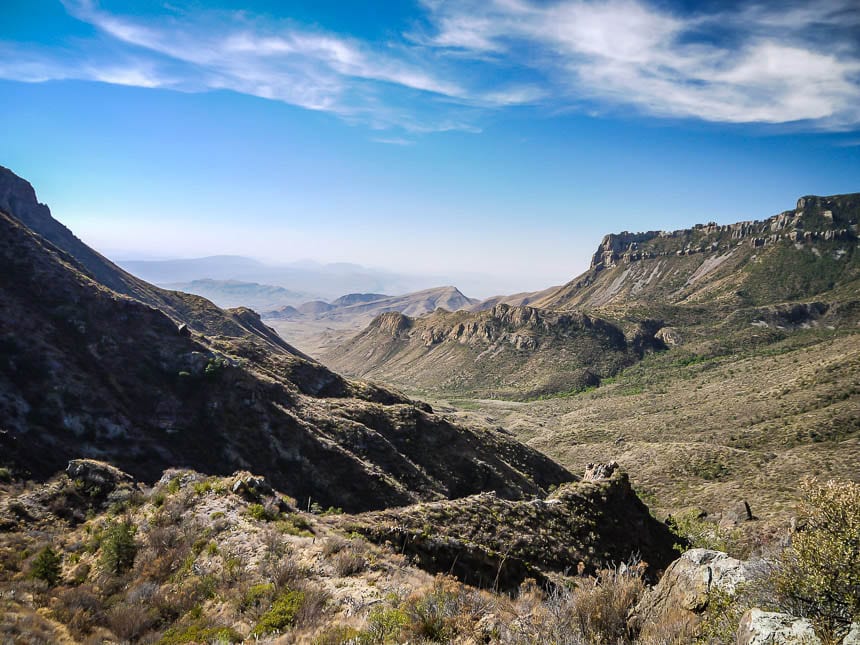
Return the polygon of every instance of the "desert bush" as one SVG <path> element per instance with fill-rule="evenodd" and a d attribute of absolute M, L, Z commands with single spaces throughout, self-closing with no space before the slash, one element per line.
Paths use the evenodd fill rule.
<path fill-rule="evenodd" d="M 312 645 L 345 645 L 349 643 L 359 643 L 363 633 L 352 627 L 344 625 L 338 625 L 336 626 L 331 626 L 327 628 L 313 639 Z"/>
<path fill-rule="evenodd" d="M 348 548 L 336 554 L 332 559 L 332 564 L 336 575 L 343 577 L 354 575 L 365 570 L 367 566 L 367 561 L 363 553 L 353 548 Z"/>
<path fill-rule="evenodd" d="M 280 514 L 278 510 L 272 506 L 256 503 L 248 505 L 247 513 L 253 520 L 269 522 L 279 519 Z"/>
<path fill-rule="evenodd" d="M 203 643 L 240 643 L 244 641 L 243 636 L 231 628 L 222 626 L 213 626 L 202 620 L 198 620 L 189 625 L 176 626 L 167 630 L 159 641 L 159 645 L 181 645 Z"/>
<path fill-rule="evenodd" d="M 305 593 L 295 590 L 289 590 L 282 594 L 274 600 L 270 609 L 261 616 L 251 635 L 256 638 L 271 633 L 280 633 L 294 626 L 305 599 Z"/>
<path fill-rule="evenodd" d="M 615 567 L 602 570 L 594 577 L 573 590 L 569 602 L 574 624 L 587 642 L 594 643 L 622 643 L 628 640 L 627 615 L 642 595 L 645 585 L 636 569 Z"/>
<path fill-rule="evenodd" d="M 129 570 L 133 566 L 137 551 L 137 546 L 134 538 L 135 532 L 135 527 L 129 520 L 111 524 L 104 532 L 101 545 L 102 553 L 102 563 L 109 572 L 116 574 L 121 574 Z"/>
<path fill-rule="evenodd" d="M 46 546 L 37 555 L 33 561 L 30 568 L 30 577 L 34 579 L 45 581 L 50 586 L 55 586 L 58 582 L 60 578 L 61 568 L 61 556 L 50 546 Z"/>
<path fill-rule="evenodd" d="M 121 639 L 127 641 L 136 640 L 157 624 L 158 620 L 158 615 L 156 611 L 141 604 L 122 602 L 111 608 L 106 614 L 107 624 L 113 633 Z"/>
<path fill-rule="evenodd" d="M 96 593 L 95 588 L 90 585 L 85 584 L 81 586 L 62 590 L 51 604 L 51 612 L 54 618 L 68 627 L 72 635 L 76 638 L 81 639 L 91 632 L 96 623 L 101 621 L 103 616 L 103 603 Z"/>
<path fill-rule="evenodd" d="M 275 592 L 275 588 L 273 584 L 269 583 L 263 583 L 250 586 L 243 594 L 239 603 L 239 607 L 240 611 L 245 612 L 259 610 L 270 604 Z"/>
<path fill-rule="evenodd" d="M 823 484 L 808 479 L 802 485 L 802 496 L 799 506 L 800 520 L 805 523 L 800 530 L 793 534 L 791 543 L 778 558 L 773 575 L 773 584 L 782 608 L 795 615 L 809 617 L 822 640 L 836 641 L 847 632 L 852 621 L 860 619 L 860 516 L 860 483 L 845 481 L 829 481 Z"/>

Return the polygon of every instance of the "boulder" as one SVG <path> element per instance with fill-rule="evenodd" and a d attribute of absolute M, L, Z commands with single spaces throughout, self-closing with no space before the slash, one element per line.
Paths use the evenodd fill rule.
<path fill-rule="evenodd" d="M 821 641 L 815 634 L 812 626 L 809 620 L 795 617 L 788 614 L 776 612 L 767 612 L 757 608 L 746 611 L 739 624 L 736 643 L 742 645 L 820 645 Z"/>
<path fill-rule="evenodd" d="M 851 626 L 847 635 L 842 639 L 842 645 L 860 645 L 860 622 L 854 622 Z"/>
<path fill-rule="evenodd" d="M 128 474 L 109 464 L 91 459 L 74 459 L 68 462 L 66 473 L 70 479 L 81 482 L 84 489 L 98 491 L 105 494 L 117 488 L 120 484 L 133 482 L 133 478 Z"/>
<path fill-rule="evenodd" d="M 668 616 L 673 614 L 677 616 L 678 610 L 689 614 L 689 618 L 695 620 L 708 606 L 711 592 L 715 590 L 730 594 L 734 593 L 738 585 L 746 581 L 751 571 L 750 563 L 732 558 L 725 553 L 713 550 L 697 548 L 687 551 L 669 566 L 657 585 L 647 591 L 634 609 L 631 618 L 631 626 L 635 629 L 647 622 L 660 623 Z"/>

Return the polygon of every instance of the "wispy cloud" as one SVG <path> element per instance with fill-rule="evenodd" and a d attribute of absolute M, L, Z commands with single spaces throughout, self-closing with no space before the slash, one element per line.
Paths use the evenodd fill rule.
<path fill-rule="evenodd" d="M 420 26 L 396 42 L 378 43 L 240 12 L 166 10 L 161 16 L 144 18 L 108 12 L 92 0 L 63 0 L 69 14 L 95 28 L 98 37 L 51 50 L 0 41 L 0 77 L 32 82 L 69 78 L 188 91 L 225 89 L 338 115 L 377 130 L 397 129 L 415 134 L 452 129 L 479 131 L 486 112 L 518 105 L 538 106 L 550 112 L 574 108 L 590 113 L 631 108 L 651 116 L 698 119 L 715 122 L 779 124 L 798 122 L 806 129 L 842 130 L 860 126 L 860 11 L 848 0 L 822 0 L 812 8 L 804 4 L 747 4 L 738 9 L 706 14 L 685 12 L 638 0 L 423 0 Z M 391 142 L 405 137 L 381 137 Z"/>
<path fill-rule="evenodd" d="M 852 128 L 860 122 L 860 64 L 856 36 L 860 23 L 860 9 L 847 0 L 822 0 L 812 9 L 801 5 L 749 5 L 739 11 L 707 14 L 680 14 L 636 0 L 571 0 L 547 4 L 520 0 L 424 0 L 431 17 L 431 31 L 420 40 L 427 45 L 518 61 L 547 74 L 555 104 L 585 99 L 602 100 L 611 105 L 627 105 L 657 116 L 690 117 L 711 121 L 739 123 L 780 123 L 803 121 L 824 129 Z"/>

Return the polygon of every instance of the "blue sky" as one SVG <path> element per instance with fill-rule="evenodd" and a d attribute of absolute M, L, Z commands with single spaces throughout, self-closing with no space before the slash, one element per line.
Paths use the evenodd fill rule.
<path fill-rule="evenodd" d="M 852 0 L 822 0 L 816 3 L 686 2 L 631 0 L 476 0 L 362 3 L 327 0 L 292 2 L 122 2 L 86 0 L 4 0 L 0 5 L 0 162 L 31 181 L 43 201 L 84 240 L 116 258 L 188 257 L 232 253 L 285 262 L 304 258 L 353 262 L 415 273 L 484 274 L 478 295 L 534 289 L 566 281 L 584 269 L 602 234 L 612 231 L 679 228 L 710 220 L 722 222 L 765 217 L 788 208 L 799 195 L 860 191 L 860 10 Z"/>

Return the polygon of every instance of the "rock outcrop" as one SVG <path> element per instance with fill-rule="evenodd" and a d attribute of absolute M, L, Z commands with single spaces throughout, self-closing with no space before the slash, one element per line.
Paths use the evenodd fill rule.
<path fill-rule="evenodd" d="M 687 551 L 670 565 L 657 585 L 647 591 L 634 610 L 631 620 L 633 627 L 647 623 L 658 623 L 673 614 L 677 616 L 677 612 L 687 612 L 690 619 L 695 620 L 707 607 L 710 601 L 712 592 L 717 590 L 724 593 L 733 594 L 738 586 L 746 581 L 752 570 L 749 563 L 732 558 L 722 552 L 698 548 Z"/>
<path fill-rule="evenodd" d="M 755 608 L 746 612 L 740 622 L 737 635 L 737 645 L 820 645 L 821 641 L 816 635 L 809 620 L 782 613 L 765 611 Z"/>

